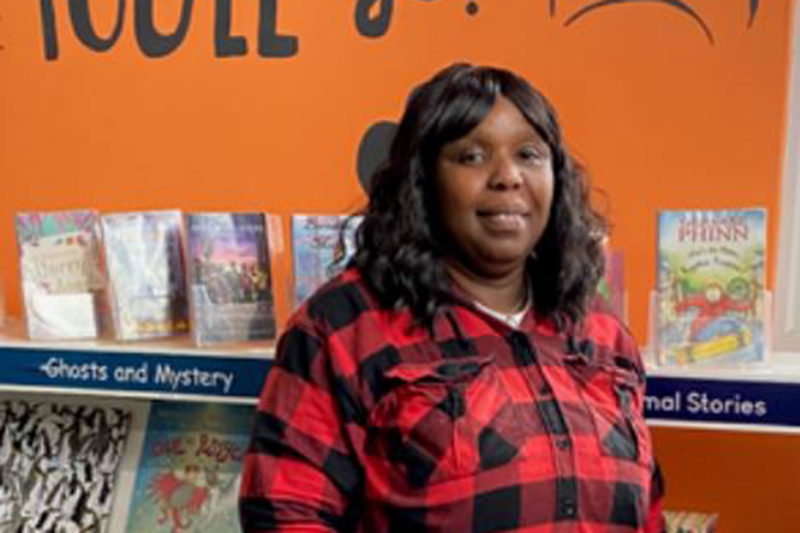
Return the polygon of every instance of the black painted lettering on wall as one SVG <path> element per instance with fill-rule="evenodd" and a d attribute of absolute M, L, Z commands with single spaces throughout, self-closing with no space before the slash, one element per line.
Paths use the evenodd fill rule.
<path fill-rule="evenodd" d="M 137 41 L 141 50 L 146 56 L 154 58 L 162 57 L 174 51 L 183 42 L 189 26 L 193 4 L 193 0 L 184 0 L 181 12 L 181 17 L 177 29 L 171 34 L 162 34 L 155 27 L 153 12 L 153 0 L 136 0 L 135 7 L 134 25 Z"/>
<path fill-rule="evenodd" d="M 263 57 L 288 57 L 296 55 L 298 51 L 298 38 L 295 36 L 277 34 L 277 0 L 261 0 L 260 7 L 259 40 L 259 54 Z"/>
<path fill-rule="evenodd" d="M 139 48 L 146 57 L 159 58 L 173 53 L 184 41 L 191 23 L 194 0 L 183 0 L 179 22 L 175 31 L 164 33 L 155 27 L 154 0 L 132 0 L 134 12 L 133 26 Z M 75 35 L 82 44 L 92 51 L 103 52 L 110 50 L 118 40 L 122 31 L 126 14 L 126 0 L 117 0 L 116 23 L 110 36 L 104 38 L 97 33 L 92 22 L 88 0 L 68 0 L 70 19 Z M 292 57 L 298 53 L 299 41 L 297 36 L 278 33 L 278 0 L 259 0 L 258 54 L 263 57 L 280 58 Z M 232 0 L 215 0 L 214 44 L 216 57 L 242 56 L 246 54 L 248 49 L 245 37 L 231 35 Z M 54 0 L 40 0 L 40 6 L 45 58 L 50 61 L 59 58 L 59 43 Z"/>
<path fill-rule="evenodd" d="M 247 43 L 245 38 L 241 36 L 231 36 L 231 0 L 216 0 L 215 42 L 215 53 L 217 57 L 226 57 L 247 55 Z"/>
<path fill-rule="evenodd" d="M 391 20 L 393 8 L 393 0 L 357 0 L 355 15 L 355 20 L 356 26 L 360 34 L 367 37 L 377 38 L 382 36 L 388 31 Z M 372 14 L 377 4 L 379 4 L 377 15 Z"/>
<path fill-rule="evenodd" d="M 104 52 L 110 50 L 119 38 L 123 27 L 125 8 L 125 0 L 117 0 L 117 18 L 115 26 L 111 34 L 108 38 L 101 38 L 94 29 L 88 4 L 88 0 L 69 0 L 70 16 L 74 31 L 77 38 L 87 47 L 97 52 Z"/>
<path fill-rule="evenodd" d="M 190 26 L 194 0 L 183 0 L 180 19 L 176 29 L 171 33 L 162 33 L 154 26 L 154 0 L 130 0 L 134 5 L 134 30 L 140 50 L 148 57 L 157 58 L 169 55 L 179 48 L 184 41 Z M 76 38 L 87 48 L 96 52 L 107 52 L 116 44 L 121 34 L 126 14 L 126 0 L 116 0 L 116 22 L 108 38 L 98 35 L 92 20 L 88 0 L 59 0 L 60 5 L 68 4 L 70 21 Z M 299 48 L 299 37 L 278 32 L 278 0 L 259 0 L 258 54 L 262 57 L 275 58 L 287 58 L 297 55 Z M 355 25 L 360 35 L 370 38 L 380 38 L 390 30 L 395 0 L 354 0 L 355 4 Z M 214 47 L 216 57 L 245 56 L 248 52 L 247 40 L 244 36 L 231 34 L 232 10 L 233 0 L 215 0 Z M 55 0 L 39 0 L 45 59 L 57 60 L 60 52 Z M 651 0 L 645 4 L 661 4 L 677 10 L 701 28 L 712 45 L 715 41 L 711 28 L 687 0 Z M 601 10 L 633 3 L 642 3 L 641 0 L 596 0 L 566 16 L 563 24 L 568 27 Z M 745 0 L 749 7 L 748 28 L 753 25 L 759 11 L 760 0 Z M 468 16 L 475 16 L 480 12 L 478 0 L 466 0 L 465 9 Z M 549 0 L 549 13 L 551 18 L 556 18 L 558 0 Z M 247 6 L 253 6 L 253 0 L 247 0 Z"/>
<path fill-rule="evenodd" d="M 59 50 L 58 45 L 57 32 L 55 24 L 55 15 L 52 0 L 40 0 L 42 28 L 45 50 L 45 58 L 48 60 L 54 60 L 58 58 Z"/>
<path fill-rule="evenodd" d="M 396 135 L 398 125 L 390 121 L 378 121 L 370 126 L 362 137 L 359 145 L 357 157 L 357 174 L 361 185 L 364 191 L 369 194 L 373 176 L 388 158 L 391 145 Z"/>

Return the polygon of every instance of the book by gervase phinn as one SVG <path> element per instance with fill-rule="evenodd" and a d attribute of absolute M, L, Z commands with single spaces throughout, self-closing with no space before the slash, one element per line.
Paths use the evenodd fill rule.
<path fill-rule="evenodd" d="M 658 276 L 657 349 L 661 364 L 743 364 L 763 361 L 766 353 L 764 342 L 765 316 L 765 266 L 766 214 L 764 209 L 708 211 L 663 211 L 658 216 Z"/>

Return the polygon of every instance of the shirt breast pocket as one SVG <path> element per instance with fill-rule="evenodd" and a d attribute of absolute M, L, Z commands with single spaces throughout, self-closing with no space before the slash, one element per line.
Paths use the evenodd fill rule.
<path fill-rule="evenodd" d="M 622 357 L 618 364 L 615 357 L 607 361 L 596 361 L 575 355 L 568 363 L 568 367 L 578 383 L 581 395 L 590 413 L 590 418 L 593 422 L 602 455 L 649 465 L 651 458 L 651 445 L 643 414 L 643 379 Z"/>
<path fill-rule="evenodd" d="M 519 424 L 515 423 L 514 408 L 491 357 L 468 357 L 428 363 L 405 363 L 389 369 L 385 376 L 393 386 L 371 411 L 368 420 L 368 453 L 387 466 L 391 475 L 403 476 L 411 487 L 420 487 L 463 477 L 506 464 L 516 457 L 521 444 Z"/>

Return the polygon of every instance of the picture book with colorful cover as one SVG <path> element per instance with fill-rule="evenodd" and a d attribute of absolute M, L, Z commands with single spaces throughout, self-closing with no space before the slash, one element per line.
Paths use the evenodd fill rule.
<path fill-rule="evenodd" d="M 626 304 L 625 298 L 624 253 L 618 250 L 605 250 L 605 273 L 598 286 L 598 292 L 610 310 L 618 316 L 622 321 L 627 321 Z"/>
<path fill-rule="evenodd" d="M 292 216 L 292 229 L 294 296 L 295 307 L 299 307 L 313 292 L 342 269 L 355 251 L 355 232 L 361 221 L 361 216 L 296 214 Z M 342 237 L 340 230 L 344 225 L 345 231 Z"/>
<path fill-rule="evenodd" d="M 181 215 L 179 211 L 145 212 L 103 215 L 102 220 L 103 238 L 112 312 L 116 337 L 120 340 L 132 340 L 162 337 L 188 332 L 188 308 L 181 254 Z"/>
<path fill-rule="evenodd" d="M 191 327 L 194 339 L 200 345 L 215 343 L 273 339 L 276 332 L 276 326 L 270 266 L 268 231 L 266 217 L 262 214 L 206 213 L 185 215 L 185 237 L 187 268 L 188 272 Z"/>
<path fill-rule="evenodd" d="M 123 409 L 18 399 L 0 400 L 0 519 L 0 531 L 32 533 L 67 532 L 90 532 L 103 533 L 108 532 L 119 467 L 130 432 L 131 413 Z"/>
<path fill-rule="evenodd" d="M 126 533 L 239 533 L 238 498 L 242 461 L 247 448 L 255 410 L 253 406 L 226 404 L 153 401 L 128 514 Z"/>
<path fill-rule="evenodd" d="M 766 211 L 762 209 L 708 211 L 664 211 L 660 213 L 658 223 L 658 274 L 657 351 L 661 364 L 744 364 L 764 361 L 766 354 L 764 342 L 765 318 L 765 265 Z"/>
<path fill-rule="evenodd" d="M 88 338 L 97 337 L 101 332 L 106 318 L 105 283 L 100 255 L 99 222 L 98 214 L 91 210 L 17 214 L 15 221 L 18 244 L 25 314 L 29 337 L 38 340 Z"/>

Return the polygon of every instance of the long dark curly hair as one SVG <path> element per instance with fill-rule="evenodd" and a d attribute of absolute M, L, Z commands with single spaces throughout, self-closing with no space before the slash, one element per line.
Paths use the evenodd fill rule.
<path fill-rule="evenodd" d="M 581 321 L 603 273 L 604 260 L 601 240 L 607 229 L 606 221 L 590 206 L 588 184 L 583 170 L 571 157 L 564 144 L 555 111 L 543 95 L 522 78 L 505 69 L 454 63 L 412 91 L 386 161 L 373 175 L 369 188 L 369 200 L 356 236 L 357 249 L 353 261 L 383 305 L 390 307 L 409 306 L 419 324 L 430 326 L 438 310 L 450 302 L 450 279 L 444 267 L 444 234 L 439 222 L 434 174 L 436 158 L 444 145 L 464 136 L 479 124 L 490 111 L 497 97 L 502 95 L 514 104 L 550 148 L 553 158 L 554 190 L 550 218 L 542 236 L 529 257 L 527 270 L 533 294 L 533 306 L 539 316 L 552 319 L 560 330 Z"/>

